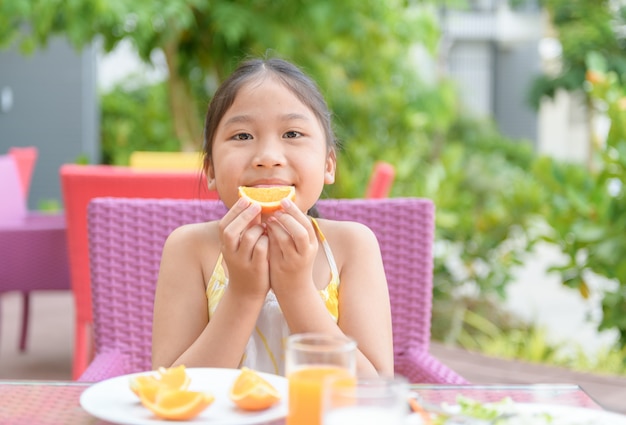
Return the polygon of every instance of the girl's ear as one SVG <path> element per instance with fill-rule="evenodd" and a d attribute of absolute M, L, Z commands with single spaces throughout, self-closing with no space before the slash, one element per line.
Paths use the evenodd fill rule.
<path fill-rule="evenodd" d="M 209 190 L 213 190 L 214 191 L 216 190 L 216 186 L 215 175 L 212 163 L 211 161 L 207 166 L 206 176 L 207 178 L 207 185 Z"/>
<path fill-rule="evenodd" d="M 324 184 L 332 184 L 335 182 L 336 160 L 336 154 L 334 149 L 329 152 L 326 161 L 325 167 Z"/>

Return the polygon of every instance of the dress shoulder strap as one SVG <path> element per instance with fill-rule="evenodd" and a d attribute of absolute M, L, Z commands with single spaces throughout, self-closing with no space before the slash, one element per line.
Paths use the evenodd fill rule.
<path fill-rule="evenodd" d="M 316 231 L 323 248 L 328 261 L 331 272 L 331 283 L 334 282 L 339 286 L 339 277 L 338 268 L 331 249 L 329 244 L 327 240 L 322 232 L 316 219 L 311 216 L 311 220 Z"/>

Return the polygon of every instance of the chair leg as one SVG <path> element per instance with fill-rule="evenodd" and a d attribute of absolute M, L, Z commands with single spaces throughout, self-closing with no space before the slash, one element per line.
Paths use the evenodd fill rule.
<path fill-rule="evenodd" d="M 76 380 L 80 377 L 87 367 L 89 363 L 91 355 L 91 341 L 92 337 L 91 328 L 86 322 L 77 321 L 75 328 L 74 354 L 72 375 L 74 380 Z"/>
<path fill-rule="evenodd" d="M 22 292 L 22 319 L 20 340 L 19 345 L 19 349 L 22 353 L 26 351 L 26 346 L 29 321 L 30 299 L 30 292 Z"/>

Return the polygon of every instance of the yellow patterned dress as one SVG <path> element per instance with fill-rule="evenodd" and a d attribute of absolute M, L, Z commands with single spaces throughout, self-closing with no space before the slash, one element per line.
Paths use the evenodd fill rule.
<path fill-rule="evenodd" d="M 284 356 L 286 339 L 289 334 L 288 327 L 274 293 L 270 290 L 266 297 L 265 301 L 256 323 L 255 329 L 248 342 L 240 365 L 260 371 L 284 376 Z M 330 266 L 330 276 L 328 285 L 319 292 L 331 316 L 337 321 L 338 317 L 338 298 L 339 276 L 336 263 L 329 245 L 321 231 L 316 220 L 311 218 L 313 224 Z M 206 293 L 208 300 L 209 318 L 213 315 L 228 283 L 222 263 L 222 254 L 220 254 L 211 277 L 208 283 Z"/>

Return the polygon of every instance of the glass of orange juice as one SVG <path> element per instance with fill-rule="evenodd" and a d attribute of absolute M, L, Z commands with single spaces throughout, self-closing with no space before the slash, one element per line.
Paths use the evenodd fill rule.
<path fill-rule="evenodd" d="M 287 342 L 285 366 L 289 389 L 288 402 L 288 412 L 285 425 L 321 425 L 322 393 L 326 380 L 332 377 L 337 378 L 356 379 L 356 342 L 351 338 L 311 333 L 297 334 L 289 336 Z"/>

